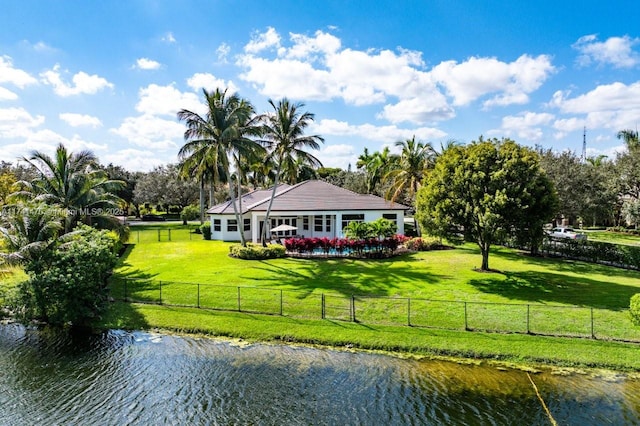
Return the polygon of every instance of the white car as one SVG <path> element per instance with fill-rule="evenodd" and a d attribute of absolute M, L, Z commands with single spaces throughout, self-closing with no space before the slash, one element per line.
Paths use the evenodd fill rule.
<path fill-rule="evenodd" d="M 549 230 L 549 236 L 557 238 L 565 238 L 579 240 L 586 240 L 587 236 L 584 234 L 575 232 L 573 228 L 567 227 L 557 227 Z"/>

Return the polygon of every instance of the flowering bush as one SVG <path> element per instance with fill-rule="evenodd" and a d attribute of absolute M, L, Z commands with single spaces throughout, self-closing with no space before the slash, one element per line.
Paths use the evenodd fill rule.
<path fill-rule="evenodd" d="M 380 239 L 376 238 L 360 239 L 334 238 L 330 239 L 325 237 L 321 238 L 291 238 L 283 241 L 284 246 L 288 252 L 299 254 L 310 254 L 314 252 L 320 252 L 326 255 L 333 254 L 341 255 L 346 254 L 351 256 L 364 257 L 383 257 L 392 254 L 400 244 L 400 240 L 397 235 L 389 238 Z"/>

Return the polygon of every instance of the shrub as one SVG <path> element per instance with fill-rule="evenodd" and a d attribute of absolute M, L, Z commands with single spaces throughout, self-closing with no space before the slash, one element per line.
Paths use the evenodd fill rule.
<path fill-rule="evenodd" d="M 441 242 L 438 238 L 426 236 L 427 237 L 420 237 L 412 238 L 404 242 L 404 246 L 408 249 L 414 251 L 425 251 L 437 249 L 441 246 Z"/>
<path fill-rule="evenodd" d="M 116 253 L 120 238 L 105 231 L 98 231 L 89 227 L 80 227 L 76 234 L 72 235 L 70 240 L 44 251 L 36 258 L 29 261 L 24 268 L 30 278 L 19 285 L 17 298 L 14 302 L 16 311 L 25 320 L 38 319 L 54 325 L 61 325 L 69 323 L 76 325 L 87 325 L 93 319 L 99 316 L 106 306 L 108 291 L 106 281 L 117 261 Z"/>
<path fill-rule="evenodd" d="M 638 293 L 631 297 L 630 302 L 630 313 L 632 322 L 636 325 L 640 326 L 640 293 Z"/>
<path fill-rule="evenodd" d="M 258 260 L 284 257 L 286 250 L 284 246 L 277 244 L 271 244 L 266 247 L 260 245 L 248 243 L 246 247 L 238 244 L 230 246 L 230 256 L 247 260 Z"/>
<path fill-rule="evenodd" d="M 196 220 L 200 218 L 200 210 L 198 206 L 193 205 L 189 205 L 189 206 L 184 207 L 181 212 L 180 215 L 181 220 L 186 224 L 187 221 Z"/>
<path fill-rule="evenodd" d="M 206 222 L 200 226 L 200 230 L 205 240 L 211 240 L 211 225 L 208 223 Z"/>

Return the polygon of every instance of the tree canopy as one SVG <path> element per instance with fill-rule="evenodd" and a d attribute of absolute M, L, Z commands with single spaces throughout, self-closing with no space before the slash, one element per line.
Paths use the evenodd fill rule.
<path fill-rule="evenodd" d="M 418 191 L 416 216 L 421 225 L 432 234 L 443 237 L 454 237 L 461 234 L 468 240 L 477 242 L 482 254 L 481 270 L 489 270 L 489 253 L 491 245 L 500 242 L 508 235 L 522 235 L 530 230 L 537 236 L 541 235 L 543 223 L 553 217 L 557 203 L 553 186 L 540 167 L 537 153 L 508 139 L 498 140 L 485 140 L 481 138 L 466 146 L 450 145 L 439 157 L 424 186 Z"/>

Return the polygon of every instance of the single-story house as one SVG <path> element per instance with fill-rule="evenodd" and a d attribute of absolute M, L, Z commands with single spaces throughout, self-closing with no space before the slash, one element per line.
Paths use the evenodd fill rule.
<path fill-rule="evenodd" d="M 391 203 L 378 196 L 359 194 L 320 180 L 308 180 L 295 185 L 282 184 L 278 186 L 271 210 L 267 233 L 267 240 L 273 237 L 284 238 L 295 236 L 304 237 L 343 237 L 343 230 L 351 221 L 368 222 L 381 218 L 385 218 L 395 222 L 398 228 L 397 234 L 404 234 L 404 214 L 409 207 L 396 203 Z M 239 228 L 240 225 L 247 241 L 259 242 L 269 202 L 273 188 L 265 190 L 256 190 L 243 195 L 241 200 L 242 208 L 242 225 L 237 223 L 233 204 L 230 200 L 207 209 L 211 222 L 212 240 L 240 241 Z M 281 225 L 289 225 L 290 229 L 272 233 L 271 230 Z M 240 205 L 236 200 L 236 209 Z"/>

